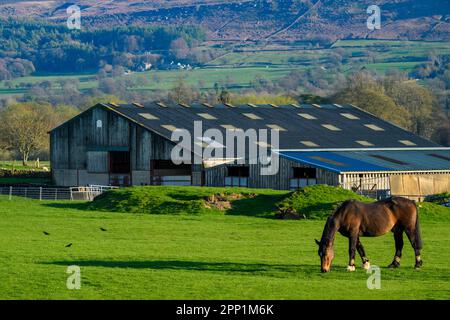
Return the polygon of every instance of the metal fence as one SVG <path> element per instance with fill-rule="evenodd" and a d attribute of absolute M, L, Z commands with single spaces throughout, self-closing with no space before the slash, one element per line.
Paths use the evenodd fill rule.
<path fill-rule="evenodd" d="M 6 196 L 11 200 L 15 197 L 22 197 L 40 200 L 77 200 L 92 201 L 97 196 L 103 193 L 104 191 L 117 188 L 117 187 L 93 185 L 85 187 L 50 188 L 44 187 L 16 187 L 12 186 L 8 187 L 0 187 L 0 195 Z"/>

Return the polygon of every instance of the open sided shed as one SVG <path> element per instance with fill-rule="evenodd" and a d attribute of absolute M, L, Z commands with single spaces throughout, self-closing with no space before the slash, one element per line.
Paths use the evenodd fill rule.
<path fill-rule="evenodd" d="M 372 149 L 361 149 L 333 150 L 327 149 L 312 151 L 308 150 L 298 151 L 280 151 L 280 157 L 336 173 L 339 185 L 347 189 L 351 189 L 379 195 L 387 194 L 407 196 L 411 198 L 422 198 L 427 195 L 450 191 L 450 148 L 425 147 L 421 148 L 400 149 L 396 148 Z"/>

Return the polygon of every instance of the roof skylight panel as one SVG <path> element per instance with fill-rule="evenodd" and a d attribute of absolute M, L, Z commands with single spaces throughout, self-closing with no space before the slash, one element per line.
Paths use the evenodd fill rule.
<path fill-rule="evenodd" d="M 148 120 L 158 120 L 159 118 L 149 113 L 139 113 L 139 117 L 140 116 Z"/>
<path fill-rule="evenodd" d="M 243 115 L 250 119 L 255 120 L 262 120 L 262 118 L 257 115 L 253 113 L 243 113 Z"/>
<path fill-rule="evenodd" d="M 329 130 L 334 131 L 341 131 L 341 129 L 331 124 L 322 124 L 323 127 Z"/>
<path fill-rule="evenodd" d="M 314 116 L 310 114 L 306 113 L 298 113 L 298 115 L 306 119 L 311 120 L 315 120 L 318 119 Z"/>
<path fill-rule="evenodd" d="M 360 118 L 350 113 L 341 113 L 341 117 L 342 116 L 348 119 L 353 120 L 359 120 Z"/>
<path fill-rule="evenodd" d="M 280 126 L 276 124 L 267 124 L 266 126 L 271 129 L 281 131 L 287 131 L 287 130 Z"/>
<path fill-rule="evenodd" d="M 374 124 L 364 124 L 364 126 L 372 130 L 377 131 L 384 131 L 384 129 Z"/>
<path fill-rule="evenodd" d="M 214 116 L 208 113 L 198 113 L 197 115 L 207 120 L 216 120 L 218 119 Z"/>
<path fill-rule="evenodd" d="M 320 146 L 315 143 L 311 141 L 300 141 L 302 144 L 308 147 L 317 147 Z"/>

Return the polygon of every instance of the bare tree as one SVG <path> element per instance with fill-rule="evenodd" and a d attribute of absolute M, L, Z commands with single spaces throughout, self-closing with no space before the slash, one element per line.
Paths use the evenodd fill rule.
<path fill-rule="evenodd" d="M 178 59 L 185 59 L 188 55 L 190 51 L 190 49 L 188 45 L 184 39 L 183 38 L 179 38 L 177 39 L 172 41 L 170 46 L 170 50 L 173 55 Z"/>
<path fill-rule="evenodd" d="M 1 111 L 0 116 L 0 128 L 2 144 L 4 148 L 21 154 L 23 164 L 26 166 L 31 153 L 48 149 L 48 131 L 67 118 L 74 115 L 74 109 L 69 107 L 64 107 L 58 110 L 54 109 L 49 105 L 39 105 L 35 103 L 21 103 L 8 106 Z"/>

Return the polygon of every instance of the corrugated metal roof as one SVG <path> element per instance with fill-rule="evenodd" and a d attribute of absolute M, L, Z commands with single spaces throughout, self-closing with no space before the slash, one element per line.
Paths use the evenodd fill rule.
<path fill-rule="evenodd" d="M 169 139 L 172 132 L 160 126 L 163 125 L 171 125 L 177 128 L 183 128 L 193 132 L 194 121 L 202 121 L 203 131 L 212 128 L 226 131 L 221 125 L 229 125 L 246 130 L 251 129 L 268 129 L 267 125 L 276 125 L 286 130 L 279 131 L 280 139 L 279 149 L 297 149 L 304 148 L 313 150 L 317 148 L 358 148 L 362 146 L 356 141 L 369 141 L 373 144 L 373 148 L 387 148 L 392 147 L 405 149 L 409 147 L 399 141 L 408 140 L 414 143 L 416 147 L 437 147 L 438 145 L 404 130 L 388 122 L 382 120 L 351 105 L 343 105 L 339 108 L 335 105 L 323 105 L 319 108 L 311 105 L 301 105 L 300 108 L 289 105 L 274 107 L 270 105 L 260 105 L 252 106 L 246 105 L 231 107 L 223 105 L 217 105 L 209 107 L 202 104 L 190 104 L 189 108 L 168 104 L 162 107 L 155 103 L 138 107 L 133 105 L 105 106 L 108 108 Z M 385 131 L 374 131 L 364 125 L 369 123 L 383 128 Z M 340 131 L 331 131 L 323 127 L 322 124 L 330 124 L 341 129 Z M 308 113 L 317 119 L 305 119 L 297 114 L 302 112 Z M 359 118 L 358 120 L 344 117 L 340 113 L 350 113 Z M 147 112 L 158 119 L 147 119 L 139 114 Z M 245 114 L 250 112 L 261 119 L 256 120 L 250 119 Z M 204 112 L 210 115 L 212 119 L 205 119 L 197 114 Z M 306 146 L 300 141 L 310 141 L 318 146 Z"/>
<path fill-rule="evenodd" d="M 346 151 L 279 151 L 280 156 L 295 161 L 335 172 L 377 172 L 400 171 L 404 172 L 411 171 L 450 171 L 450 150 L 433 150 L 402 150 Z"/>

